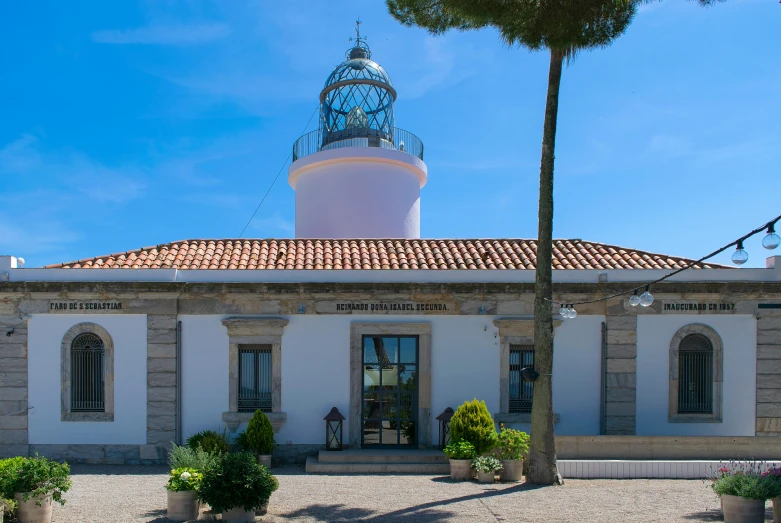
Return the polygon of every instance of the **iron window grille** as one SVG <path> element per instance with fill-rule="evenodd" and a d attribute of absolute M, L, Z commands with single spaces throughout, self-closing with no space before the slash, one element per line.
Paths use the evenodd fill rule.
<path fill-rule="evenodd" d="M 239 369 L 238 412 L 252 412 L 259 410 L 270 413 L 272 409 L 272 357 L 270 343 L 261 345 L 239 345 Z"/>
<path fill-rule="evenodd" d="M 711 342 L 704 334 L 689 334 L 681 342 L 679 350 L 679 376 L 678 413 L 712 413 L 713 409 L 713 346 Z"/>
<path fill-rule="evenodd" d="M 532 408 L 533 390 L 533 383 L 529 382 L 524 382 L 521 378 L 521 370 L 525 367 L 532 367 L 534 363 L 534 350 L 532 345 L 510 345 L 510 351 L 509 374 L 509 412 L 514 413 L 530 413 Z"/>
<path fill-rule="evenodd" d="M 71 344 L 71 374 L 71 412 L 105 412 L 105 387 L 104 370 L 105 348 L 103 341 L 97 335 L 90 333 L 83 333 L 76 337 Z"/>

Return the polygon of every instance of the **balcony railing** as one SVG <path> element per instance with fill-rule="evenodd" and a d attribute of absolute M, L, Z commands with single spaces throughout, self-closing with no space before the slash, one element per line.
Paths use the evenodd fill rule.
<path fill-rule="evenodd" d="M 293 161 L 321 151 L 347 147 L 376 147 L 405 152 L 423 160 L 424 147 L 422 142 L 417 136 L 403 129 L 394 128 L 388 133 L 383 132 L 372 129 L 356 128 L 332 132 L 325 132 L 321 130 L 313 131 L 302 136 L 294 143 L 292 157 Z"/>

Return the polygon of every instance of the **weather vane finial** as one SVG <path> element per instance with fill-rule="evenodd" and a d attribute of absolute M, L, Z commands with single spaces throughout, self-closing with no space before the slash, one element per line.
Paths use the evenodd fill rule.
<path fill-rule="evenodd" d="M 356 46 L 360 46 L 360 44 L 364 43 L 365 45 L 365 41 L 366 37 L 364 36 L 362 37 L 360 33 L 360 26 L 362 22 L 359 17 L 355 23 L 355 28 L 356 36 L 355 38 L 351 37 L 350 36 L 349 41 L 353 41 L 353 39 L 356 43 Z"/>
<path fill-rule="evenodd" d="M 360 28 L 362 22 L 359 17 L 355 23 L 355 30 L 356 36 L 348 38 L 350 42 L 355 41 L 354 46 L 346 52 L 345 56 L 349 59 L 355 59 L 359 58 L 364 59 L 371 59 L 371 52 L 366 42 L 366 37 L 361 35 Z"/>

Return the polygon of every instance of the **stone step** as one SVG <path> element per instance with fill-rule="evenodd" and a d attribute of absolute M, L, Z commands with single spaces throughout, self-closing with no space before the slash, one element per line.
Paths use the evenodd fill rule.
<path fill-rule="evenodd" d="M 421 463 L 448 464 L 448 458 L 439 450 L 422 450 L 414 449 L 410 450 L 392 449 L 363 449 L 359 450 L 328 451 L 320 450 L 317 460 L 321 463 Z"/>
<path fill-rule="evenodd" d="M 334 474 L 410 474 L 433 475 L 448 475 L 450 471 L 449 463 L 423 462 L 329 462 L 322 463 L 314 457 L 308 457 L 305 469 L 307 473 Z"/>

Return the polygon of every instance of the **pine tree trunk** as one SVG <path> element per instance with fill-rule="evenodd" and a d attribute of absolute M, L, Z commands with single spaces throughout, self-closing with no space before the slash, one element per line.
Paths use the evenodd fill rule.
<path fill-rule="evenodd" d="M 535 293 L 534 363 L 539 376 L 534 383 L 529 456 L 529 466 L 527 474 L 527 483 L 550 485 L 556 482 L 558 472 L 555 445 L 554 423 L 552 397 L 553 330 L 552 313 L 552 253 L 553 191 L 554 157 L 559 91 L 564 56 L 563 52 L 551 50 L 551 54 L 541 156 L 537 254 Z"/>

